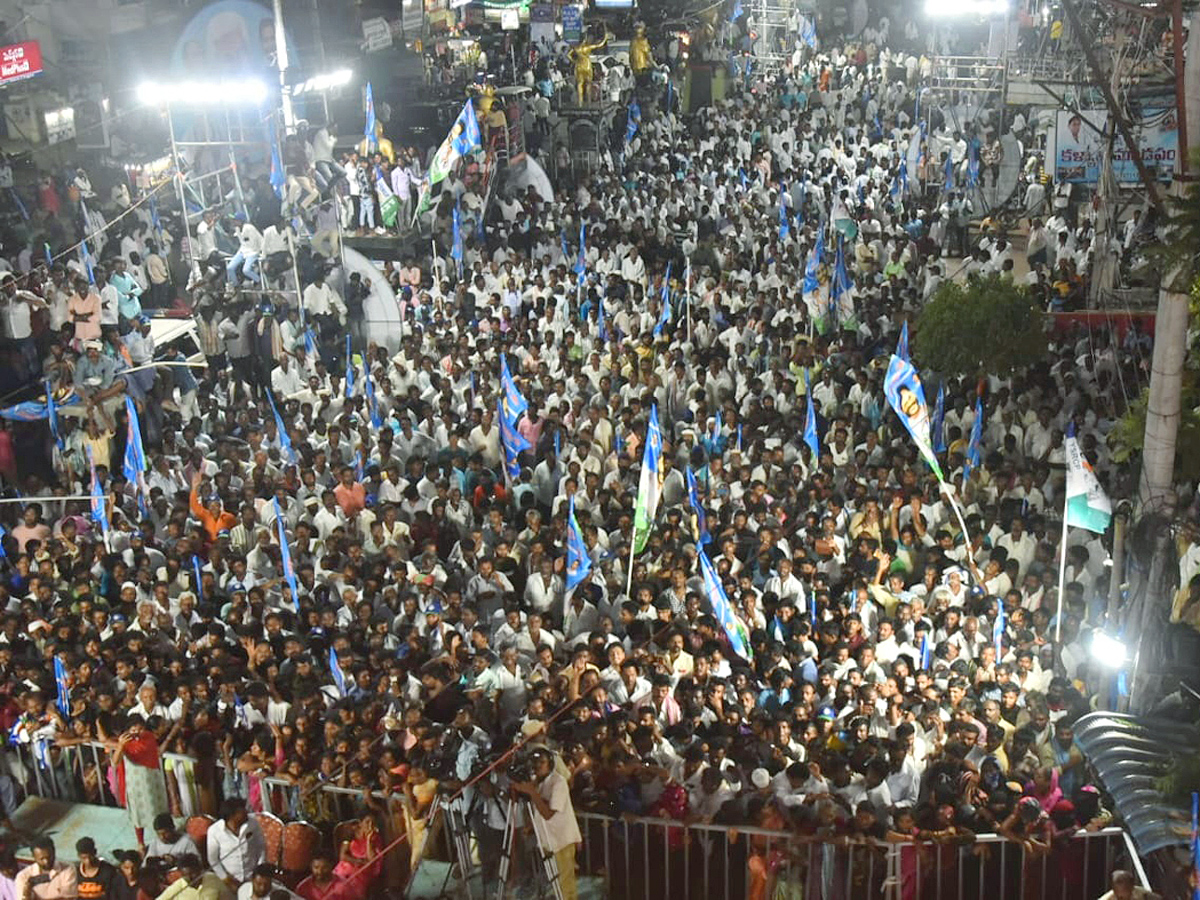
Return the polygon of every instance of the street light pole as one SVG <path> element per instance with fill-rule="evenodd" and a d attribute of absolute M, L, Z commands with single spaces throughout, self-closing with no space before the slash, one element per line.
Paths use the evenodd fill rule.
<path fill-rule="evenodd" d="M 282 0 L 273 0 L 274 24 L 276 52 L 276 63 L 279 74 L 281 97 L 281 106 L 285 134 L 293 134 L 295 127 L 295 119 L 291 96 L 287 85 L 286 74 L 289 64 L 283 20 Z"/>

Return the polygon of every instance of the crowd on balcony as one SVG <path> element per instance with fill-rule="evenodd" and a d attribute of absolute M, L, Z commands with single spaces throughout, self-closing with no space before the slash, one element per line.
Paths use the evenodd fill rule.
<path fill-rule="evenodd" d="M 688 117 L 676 106 L 645 114 L 608 167 L 563 185 L 552 203 L 532 193 L 506 197 L 465 237 L 461 276 L 426 256 L 385 268 L 409 323 L 399 348 L 378 346 L 360 320 L 363 294 L 326 284 L 333 248 L 296 250 L 304 308 L 259 289 L 290 229 L 266 177 L 250 185 L 249 217 L 215 209 L 191 230 L 201 264 L 190 271 L 169 226 L 129 202 L 39 211 L 46 221 L 98 212 L 112 227 L 85 257 L 43 267 L 28 246 L 0 274 L 9 366 L 49 379 L 64 408 L 31 440 L 27 422 L 0 431 L 0 475 L 28 501 L 4 507 L 0 688 L 13 762 L 0 787 L 5 817 L 33 790 L 127 807 L 136 845 L 110 865 L 84 840 L 67 866 L 41 836 L 30 868 L 0 865 L 21 900 L 82 896 L 349 900 L 402 884 L 425 850 L 426 821 L 437 793 L 477 798 L 470 821 L 481 847 L 496 847 L 509 775 L 496 761 L 514 745 L 550 748 L 575 810 L 913 845 L 902 871 L 905 898 L 922 896 L 916 847 L 994 832 L 1036 856 L 1112 818 L 1072 736 L 1074 721 L 1110 700 L 1088 657 L 1089 633 L 1104 624 L 1109 537 L 1075 529 L 1067 539 L 1065 595 L 1056 590 L 1068 428 L 1112 497 L 1127 495 L 1131 481 L 1105 441 L 1147 371 L 1151 339 L 1136 329 L 1055 333 L 1045 362 L 1007 377 L 939 378 L 945 395 L 940 465 L 964 509 L 961 522 L 884 398 L 883 374 L 903 328 L 947 279 L 1021 279 L 1047 303 L 1071 296 L 1097 247 L 1087 207 L 1052 207 L 1046 241 L 1019 255 L 1006 238 L 968 228 L 974 140 L 944 121 L 920 127 L 912 75 L 855 45 L 803 52 L 776 77 L 752 73 L 734 83 L 731 98 Z M 193 301 L 207 367 L 160 367 L 143 308 L 174 303 L 177 292 Z M 635 507 L 652 410 L 661 428 L 658 514 L 635 555 Z M 280 876 L 282 842 L 263 837 L 272 816 L 324 829 L 303 866 Z M 293 199 L 319 219 L 340 177 L 321 153 Z M 779 847 L 746 854 L 757 898 L 778 887 Z M 732 622 L 718 620 L 699 557 L 706 554 L 732 607 Z M 528 408 L 509 425 L 499 376 L 504 363 Z M 576 528 L 591 571 L 576 585 L 567 561 Z M 1180 570 L 1185 586 L 1200 569 L 1200 553 L 1188 543 Z M 207 817 L 203 840 L 175 829 L 186 817 Z M 1195 622 L 1196 599 L 1184 597 L 1177 616 Z M 527 446 L 509 460 L 507 427 Z M 400 151 L 393 174 L 416 166 Z"/>

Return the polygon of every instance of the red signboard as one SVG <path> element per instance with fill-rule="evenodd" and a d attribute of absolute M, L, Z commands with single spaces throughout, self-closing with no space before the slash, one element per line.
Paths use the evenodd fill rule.
<path fill-rule="evenodd" d="M 6 46 L 0 48 L 0 86 L 35 76 L 42 72 L 42 60 L 39 42 L 35 40 Z"/>

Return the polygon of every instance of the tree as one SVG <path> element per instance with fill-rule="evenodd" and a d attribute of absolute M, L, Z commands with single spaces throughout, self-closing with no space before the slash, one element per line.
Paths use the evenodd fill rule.
<path fill-rule="evenodd" d="M 915 324 L 912 352 L 921 366 L 949 375 L 976 377 L 986 374 L 1002 375 L 1040 362 L 1047 354 L 1046 317 L 1027 289 L 998 274 L 982 278 L 970 278 L 964 283 L 944 282 L 921 312 Z"/>

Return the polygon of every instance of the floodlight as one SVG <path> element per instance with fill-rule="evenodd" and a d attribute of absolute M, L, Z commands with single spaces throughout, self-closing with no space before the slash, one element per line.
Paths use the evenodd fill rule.
<path fill-rule="evenodd" d="M 1102 665 L 1109 668 L 1119 668 L 1125 663 L 1127 656 L 1127 649 L 1124 643 L 1103 631 L 1095 631 L 1092 636 L 1091 647 L 1091 655 Z"/>
<path fill-rule="evenodd" d="M 257 79 L 239 79 L 210 82 L 189 81 L 167 84 L 146 82 L 139 85 L 136 92 L 139 102 L 145 105 L 157 106 L 174 104 L 187 105 L 257 105 L 265 101 L 268 95 L 268 89 L 265 83 Z"/>
<path fill-rule="evenodd" d="M 932 18 L 947 18 L 967 16 L 972 15 L 985 16 L 1001 15 L 1009 12 L 1009 0 L 926 0 L 924 10 L 926 15 Z"/>

